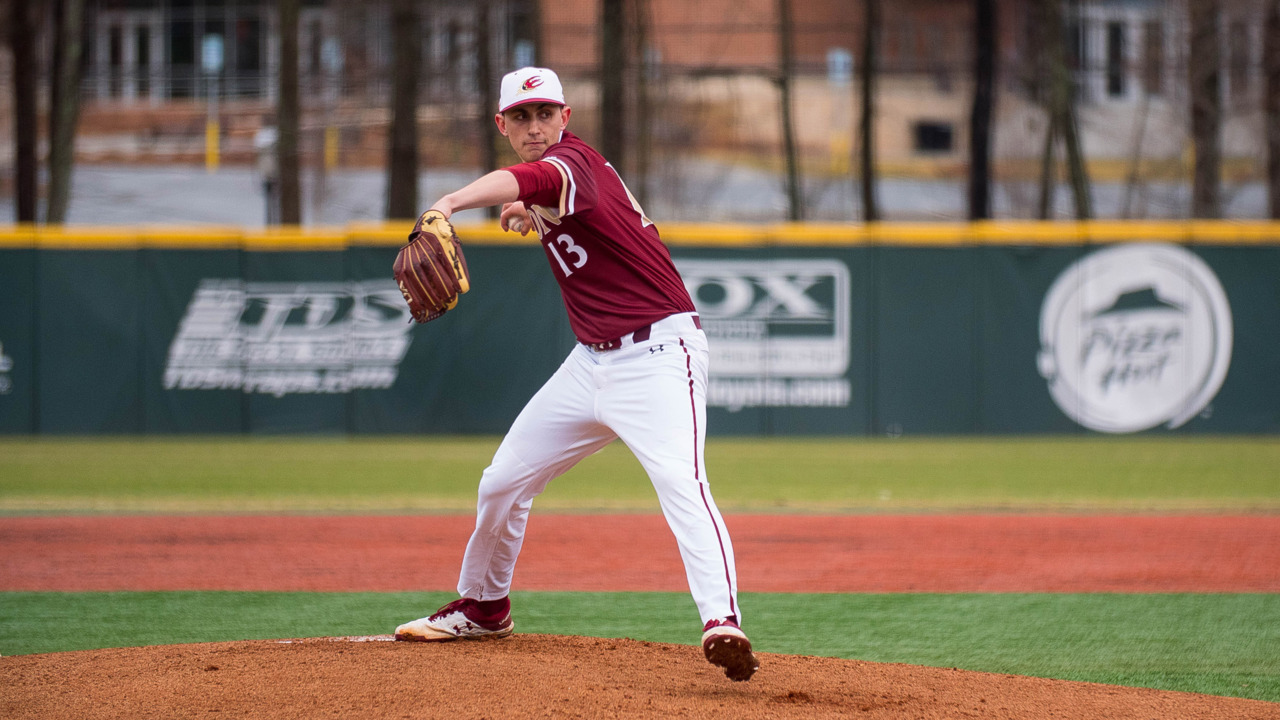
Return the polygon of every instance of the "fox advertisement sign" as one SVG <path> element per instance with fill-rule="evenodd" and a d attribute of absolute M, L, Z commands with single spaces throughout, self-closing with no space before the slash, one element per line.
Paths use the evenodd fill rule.
<path fill-rule="evenodd" d="M 794 259 L 786 260 L 676 260 L 700 316 L 709 341 L 711 354 L 708 405 L 733 411 L 748 407 L 843 407 L 849 405 L 852 393 L 846 376 L 850 358 L 850 277 L 846 263 L 832 259 Z"/>

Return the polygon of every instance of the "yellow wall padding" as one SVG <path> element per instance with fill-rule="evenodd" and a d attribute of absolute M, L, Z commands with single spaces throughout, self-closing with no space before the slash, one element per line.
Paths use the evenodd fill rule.
<path fill-rule="evenodd" d="M 989 221 L 973 223 L 850 223 L 700 224 L 668 223 L 659 227 L 664 240 L 672 246 L 762 247 L 767 246 L 854 246 L 861 245 L 955 247 L 989 245 L 1041 246 L 1107 244 L 1122 242 L 1164 242 L 1223 245 L 1280 245 L 1280 221 L 1103 221 L 1077 222 Z M 168 249 L 241 248 L 252 251 L 298 251 L 339 250 L 351 246 L 398 246 L 404 242 L 413 225 L 412 221 L 355 223 L 341 227 L 276 226 L 256 229 L 214 226 L 65 226 L 19 225 L 0 226 L 0 248 L 99 249 L 163 248 Z M 536 237 L 505 232 L 492 222 L 456 226 L 463 243 L 490 245 L 520 245 L 536 243 Z"/>

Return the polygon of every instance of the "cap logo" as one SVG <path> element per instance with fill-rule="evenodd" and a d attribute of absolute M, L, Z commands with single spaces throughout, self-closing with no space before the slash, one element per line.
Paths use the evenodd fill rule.
<path fill-rule="evenodd" d="M 543 81 L 540 76 L 533 76 L 524 81 L 520 88 L 520 92 L 528 92 L 542 85 Z"/>

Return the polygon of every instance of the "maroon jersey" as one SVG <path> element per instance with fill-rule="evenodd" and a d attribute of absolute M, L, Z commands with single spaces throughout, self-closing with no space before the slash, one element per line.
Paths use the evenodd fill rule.
<path fill-rule="evenodd" d="M 520 196 L 530 213 L 562 293 L 573 332 L 579 341 L 587 344 L 610 341 L 672 314 L 694 311 L 693 303 L 654 224 L 647 218 L 614 169 L 599 153 L 567 130 L 558 142 L 550 146 L 540 160 L 507 168 L 519 182 Z"/>

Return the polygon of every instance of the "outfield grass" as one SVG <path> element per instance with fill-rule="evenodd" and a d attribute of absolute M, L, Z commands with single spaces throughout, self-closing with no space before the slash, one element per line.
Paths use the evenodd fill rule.
<path fill-rule="evenodd" d="M 1280 595 L 930 594 L 807 595 L 745 594 L 740 598 L 754 642 L 762 652 L 842 657 L 1158 688 L 1280 702 Z M 379 634 L 389 634 L 397 624 L 429 612 L 453 596 L 441 593 L 296 593 L 172 592 L 158 593 L 0 593 L 0 655 L 184 642 Z M 518 632 L 614 637 L 697 645 L 701 628 L 688 595 L 664 593 L 517 593 L 512 594 Z"/>
<path fill-rule="evenodd" d="M 979 509 L 1068 509 L 1126 511 L 1280 511 L 1280 438 L 1130 437 L 1131 438 L 817 439 L 710 439 L 706 450 L 709 473 L 718 503 L 725 512 L 791 511 L 841 512 Z M 335 438 L 269 439 L 63 439 L 0 439 L 0 512 L 198 511 L 473 512 L 477 480 L 497 447 L 498 438 Z M 539 510 L 585 510 L 656 511 L 656 498 L 635 458 L 617 442 L 553 483 L 536 505 Z"/>

